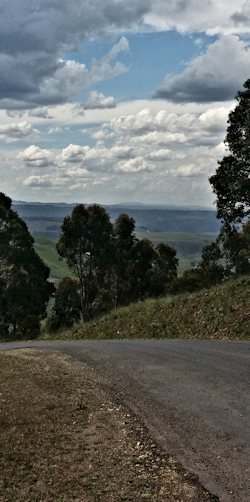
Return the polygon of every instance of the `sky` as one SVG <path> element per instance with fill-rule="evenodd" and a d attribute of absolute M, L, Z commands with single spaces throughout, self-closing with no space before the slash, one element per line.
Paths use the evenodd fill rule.
<path fill-rule="evenodd" d="M 215 199 L 207 179 L 216 171 L 217 163 L 227 152 L 224 142 L 229 112 L 236 106 L 235 97 L 245 81 L 250 77 L 250 0 L 167 0 L 52 0 L 0 0 L 0 189 L 16 200 L 49 202 L 118 203 L 140 202 L 154 204 L 212 207 Z"/>

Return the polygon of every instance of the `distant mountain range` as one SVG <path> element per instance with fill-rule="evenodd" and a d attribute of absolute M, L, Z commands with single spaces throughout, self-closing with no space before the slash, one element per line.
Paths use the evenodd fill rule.
<path fill-rule="evenodd" d="M 215 211 L 211 207 L 197 206 L 196 205 L 190 206 L 183 206 L 163 204 L 149 204 L 141 202 L 126 202 L 122 203 L 101 204 L 102 206 L 110 208 L 122 208 L 126 207 L 130 209 L 160 209 L 181 210 L 200 210 Z M 67 207 L 71 208 L 80 203 L 78 202 L 73 203 L 57 202 L 41 202 L 37 201 L 33 202 L 21 201 L 15 201 L 12 203 L 16 206 L 32 205 L 35 206 L 60 206 Z"/>
<path fill-rule="evenodd" d="M 172 232 L 205 234 L 208 233 L 219 233 L 220 224 L 216 218 L 216 212 L 210 209 L 174 207 L 147 205 L 139 203 L 133 203 L 129 204 L 117 204 L 105 206 L 112 220 L 116 219 L 121 213 L 126 213 L 135 219 L 136 223 L 137 229 L 152 232 Z M 63 218 L 71 213 L 75 204 L 57 203 L 31 203 L 16 201 L 13 205 L 22 218 L 26 221 L 30 229 L 33 234 L 44 234 L 53 238 L 57 238 Z"/>

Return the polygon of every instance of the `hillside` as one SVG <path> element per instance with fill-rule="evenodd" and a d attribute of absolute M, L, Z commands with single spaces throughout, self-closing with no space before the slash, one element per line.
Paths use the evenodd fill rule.
<path fill-rule="evenodd" d="M 94 338 L 101 339 L 124 338 L 157 338 L 216 339 L 221 340 L 226 339 L 233 340 L 250 339 L 250 307 L 249 303 L 250 293 L 250 277 L 247 276 L 198 293 L 157 300 L 148 300 L 114 311 L 95 322 L 91 322 L 59 335 L 59 338 L 89 339 Z"/>
<path fill-rule="evenodd" d="M 67 276 L 69 277 L 73 275 L 65 262 L 61 260 L 58 254 L 56 248 L 56 242 L 43 236 L 35 236 L 35 249 L 39 255 L 50 269 L 51 274 L 51 278 L 56 281 L 62 279 Z"/>

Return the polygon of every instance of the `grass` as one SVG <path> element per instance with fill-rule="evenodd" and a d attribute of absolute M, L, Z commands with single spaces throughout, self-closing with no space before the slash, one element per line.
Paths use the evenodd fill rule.
<path fill-rule="evenodd" d="M 60 280 L 67 276 L 68 277 L 72 277 L 72 272 L 64 261 L 60 259 L 56 249 L 56 243 L 52 240 L 43 236 L 36 236 L 35 241 L 35 248 L 38 254 L 49 267 L 51 272 L 51 278 L 55 280 Z"/>
<path fill-rule="evenodd" d="M 58 334 L 57 338 L 84 339 L 123 339 L 168 338 L 196 339 L 239 340 L 250 339 L 250 307 L 249 303 L 250 293 L 250 277 L 247 276 L 236 280 L 230 281 L 216 287 L 196 293 L 156 300 L 149 300 L 128 306 L 113 312 L 96 321 L 77 326 L 72 330 Z"/>

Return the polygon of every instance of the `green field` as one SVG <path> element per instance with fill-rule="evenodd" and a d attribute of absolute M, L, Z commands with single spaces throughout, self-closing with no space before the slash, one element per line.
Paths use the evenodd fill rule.
<path fill-rule="evenodd" d="M 137 237 L 141 239 L 147 238 L 155 244 L 162 242 L 167 243 L 176 249 L 180 263 L 179 269 L 180 273 L 198 263 L 202 252 L 202 248 L 216 238 L 216 234 L 177 233 L 141 231 L 137 231 Z M 56 250 L 56 241 L 42 235 L 35 235 L 35 246 L 36 250 L 43 260 L 49 267 L 51 271 L 51 278 L 55 280 L 59 280 L 66 276 L 71 276 L 73 275 L 63 260 L 60 259 Z"/>
<path fill-rule="evenodd" d="M 35 236 L 35 248 L 38 254 L 49 267 L 51 272 L 51 278 L 56 281 L 60 280 L 66 276 L 72 276 L 72 273 L 64 261 L 60 259 L 56 249 L 56 242 L 47 238 L 43 236 Z"/>

